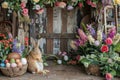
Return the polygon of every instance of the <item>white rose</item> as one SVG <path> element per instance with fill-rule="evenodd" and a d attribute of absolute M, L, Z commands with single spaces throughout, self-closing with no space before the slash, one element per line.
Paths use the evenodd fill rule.
<path fill-rule="evenodd" d="M 40 5 L 36 5 L 35 8 L 36 10 L 40 10 Z"/>

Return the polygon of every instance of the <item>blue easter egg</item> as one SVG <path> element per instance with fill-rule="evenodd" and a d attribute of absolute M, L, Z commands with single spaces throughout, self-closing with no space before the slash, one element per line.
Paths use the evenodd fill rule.
<path fill-rule="evenodd" d="M 1 63 L 0 65 L 1 67 L 5 67 L 5 63 Z"/>
<path fill-rule="evenodd" d="M 6 61 L 4 60 L 0 61 L 3 63 Z"/>

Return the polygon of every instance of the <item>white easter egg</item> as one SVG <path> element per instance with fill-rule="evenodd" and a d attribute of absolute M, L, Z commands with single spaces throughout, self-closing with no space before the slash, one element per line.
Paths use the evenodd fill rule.
<path fill-rule="evenodd" d="M 10 63 L 6 63 L 6 67 L 9 68 L 10 67 Z"/>
<path fill-rule="evenodd" d="M 62 60 L 57 60 L 58 65 L 59 64 L 62 64 Z"/>
<path fill-rule="evenodd" d="M 14 67 L 12 68 L 17 67 L 17 64 L 15 63 L 11 63 L 11 67 Z"/>
<path fill-rule="evenodd" d="M 27 64 L 27 59 L 25 58 L 21 58 L 21 62 L 23 65 Z"/>

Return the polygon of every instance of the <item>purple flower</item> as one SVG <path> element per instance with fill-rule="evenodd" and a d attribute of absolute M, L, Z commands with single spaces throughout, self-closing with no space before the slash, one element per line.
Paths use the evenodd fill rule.
<path fill-rule="evenodd" d="M 109 29 L 108 36 L 109 37 L 112 39 L 113 39 L 116 33 L 116 28 L 115 27 L 111 27 L 113 28 Z"/>
<path fill-rule="evenodd" d="M 96 32 L 95 31 L 91 24 L 89 26 L 87 23 L 87 28 L 91 35 L 94 37 Z"/>
<path fill-rule="evenodd" d="M 67 10 L 73 10 L 74 7 L 70 5 L 68 5 L 67 8 Z"/>
<path fill-rule="evenodd" d="M 102 32 L 102 38 L 104 42 L 107 37 L 104 32 L 103 34 Z"/>

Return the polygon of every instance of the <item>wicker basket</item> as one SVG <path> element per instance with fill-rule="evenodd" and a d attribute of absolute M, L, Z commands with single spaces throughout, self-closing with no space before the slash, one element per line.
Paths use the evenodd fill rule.
<path fill-rule="evenodd" d="M 97 76 L 100 75 L 100 67 L 99 66 L 94 64 L 90 64 L 88 67 L 88 68 L 85 69 L 87 73 L 87 74 L 91 75 L 89 74 Z"/>
<path fill-rule="evenodd" d="M 10 68 L 0 68 L 3 75 L 11 77 L 14 77 L 22 75 L 25 73 L 26 73 L 28 64 L 25 64 L 27 65 L 23 65 L 20 69 L 20 67 Z"/>

